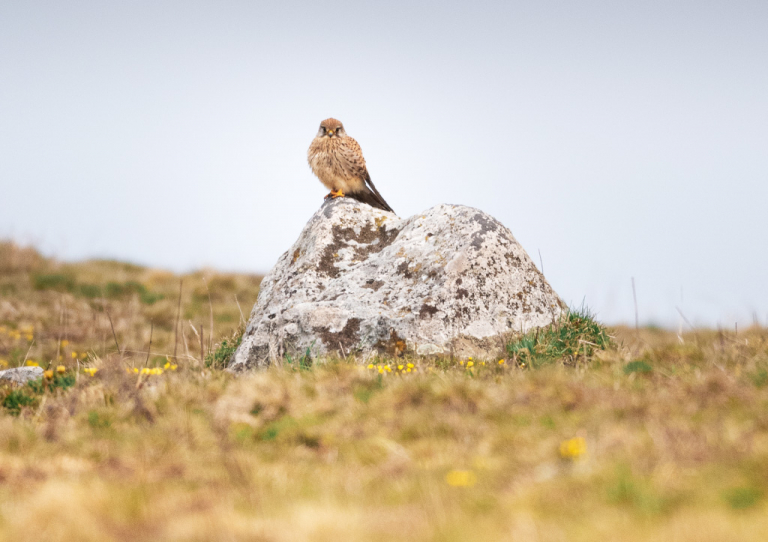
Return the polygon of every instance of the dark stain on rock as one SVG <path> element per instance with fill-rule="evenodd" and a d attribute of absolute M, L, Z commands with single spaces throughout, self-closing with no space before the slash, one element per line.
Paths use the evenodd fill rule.
<path fill-rule="evenodd" d="M 394 330 L 391 330 L 389 339 L 385 341 L 379 340 L 375 347 L 380 353 L 395 357 L 402 357 L 404 354 L 407 348 L 405 340 L 400 337 Z"/>
<path fill-rule="evenodd" d="M 460 288 L 457 291 L 457 295 L 455 296 L 459 299 L 462 299 L 467 297 L 469 294 L 469 293 L 466 289 Z"/>
<path fill-rule="evenodd" d="M 363 284 L 363 288 L 373 289 L 371 290 L 377 291 L 385 284 L 383 283 L 385 282 L 372 279 L 368 279 L 364 285 Z"/>
<path fill-rule="evenodd" d="M 352 248 L 354 252 L 353 260 L 360 262 L 365 261 L 371 253 L 377 253 L 393 243 L 400 233 L 398 229 L 387 230 L 383 224 L 377 227 L 369 223 L 360 229 L 358 234 L 353 227 L 343 227 L 337 224 L 332 226 L 332 242 L 324 250 L 318 266 L 318 271 L 332 278 L 338 277 L 340 271 L 335 265 L 335 259 L 342 248 Z"/>
<path fill-rule="evenodd" d="M 517 267 L 520 267 L 522 263 L 521 259 L 517 256 L 510 252 L 507 252 L 504 256 L 507 261 L 507 264 L 510 265 Z"/>
<path fill-rule="evenodd" d="M 359 334 L 361 318 L 349 318 L 344 327 L 340 332 L 331 332 L 329 327 L 325 327 L 315 328 L 315 332 L 330 350 L 339 350 L 339 347 L 343 348 L 346 354 L 359 346 L 360 341 Z"/>
<path fill-rule="evenodd" d="M 409 279 L 413 277 L 413 273 L 409 269 L 409 261 L 403 261 L 398 265 L 397 269 L 397 273 L 404 276 L 404 278 Z"/>
<path fill-rule="evenodd" d="M 474 215 L 473 220 L 479 224 L 480 224 L 480 230 L 472 234 L 472 238 L 471 245 L 478 250 L 480 249 L 487 233 L 491 231 L 495 231 L 499 229 L 500 225 L 497 221 L 489 216 L 482 213 L 478 213 Z"/>
<path fill-rule="evenodd" d="M 429 305 L 425 303 L 422 306 L 419 312 L 419 318 L 424 319 L 432 316 L 438 312 L 438 310 L 436 307 Z"/>

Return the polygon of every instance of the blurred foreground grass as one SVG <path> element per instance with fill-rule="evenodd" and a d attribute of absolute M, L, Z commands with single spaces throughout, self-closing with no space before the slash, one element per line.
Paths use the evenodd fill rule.
<path fill-rule="evenodd" d="M 661 330 L 609 329 L 612 340 L 586 318 L 554 333 L 533 334 L 511 343 L 504 358 L 491 360 L 398 358 L 367 360 L 297 360 L 261 373 L 236 377 L 202 362 L 199 331 L 204 328 L 203 353 L 211 355 L 211 311 L 214 340 L 231 335 L 241 321 L 235 295 L 247 317 L 258 292 L 259 277 L 199 272 L 182 277 L 109 261 L 61 265 L 9 244 L 0 247 L 0 357 L 9 367 L 32 362 L 52 371 L 34 390 L 0 388 L 0 399 L 24 392 L 33 402 L 0 409 L 0 540 L 522 540 L 722 541 L 766 540 L 768 521 L 768 330 L 755 328 L 737 333 L 695 330 L 681 336 Z M 183 278 L 180 318 L 175 334 L 179 281 Z"/>

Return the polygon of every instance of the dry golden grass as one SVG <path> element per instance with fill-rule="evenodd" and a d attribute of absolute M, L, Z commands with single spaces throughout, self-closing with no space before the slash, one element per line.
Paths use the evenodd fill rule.
<path fill-rule="evenodd" d="M 613 329 L 616 345 L 574 368 L 555 363 L 533 370 L 506 364 L 409 358 L 381 361 L 393 370 L 384 374 L 346 359 L 316 360 L 308 371 L 291 364 L 239 377 L 203 366 L 191 345 L 189 358 L 180 345 L 178 370 L 150 376 L 126 372 L 126 367 L 143 366 L 152 313 L 159 302 L 175 316 L 178 277 L 113 263 L 87 263 L 60 267 L 33 254 L 15 264 L 0 263 L 0 323 L 6 330 L 0 356 L 15 364 L 26 340 L 20 328 L 33 325 L 34 359 L 46 366 L 58 349 L 90 352 L 87 363 L 100 369 L 92 378 L 81 371 L 73 388 L 43 393 L 39 403 L 16 416 L 0 411 L 0 540 L 358 540 L 725 541 L 764 540 L 768 525 L 768 331 L 756 328 L 735 334 L 696 330 L 679 337 L 668 331 Z M 34 274 L 51 269 L 70 271 L 78 284 L 136 280 L 152 287 L 167 298 L 144 306 L 136 293 L 106 302 L 125 353 L 117 353 L 99 299 L 32 288 Z M 220 290 L 210 272 L 214 314 L 217 337 L 230 332 L 240 321 L 233 290 L 247 313 L 256 297 L 258 279 L 227 274 L 228 287 Z M 194 295 L 203 278 L 197 274 L 184 277 L 182 312 L 195 324 L 205 318 L 209 307 Z M 150 365 L 162 365 L 173 346 L 173 318 L 170 325 L 155 323 L 158 359 L 150 359 Z M 410 374 L 396 367 L 413 363 Z M 194 335 L 187 325 L 187 344 Z"/>

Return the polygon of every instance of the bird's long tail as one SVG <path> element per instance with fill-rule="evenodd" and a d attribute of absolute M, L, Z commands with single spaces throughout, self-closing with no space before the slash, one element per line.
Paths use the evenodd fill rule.
<path fill-rule="evenodd" d="M 346 193 L 345 196 L 370 205 L 375 208 L 394 213 L 394 211 L 380 195 L 373 192 L 366 187 L 364 189 L 358 192 L 352 193 Z"/>

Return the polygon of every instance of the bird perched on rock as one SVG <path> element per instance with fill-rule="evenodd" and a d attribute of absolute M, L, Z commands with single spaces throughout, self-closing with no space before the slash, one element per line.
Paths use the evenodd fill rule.
<path fill-rule="evenodd" d="M 360 146 L 355 140 L 347 135 L 341 122 L 332 117 L 321 122 L 319 130 L 308 150 L 308 162 L 313 172 L 326 187 L 331 191 L 325 198 L 349 197 L 377 208 L 394 213 L 393 209 L 385 201 L 372 182 L 365 163 Z"/>

